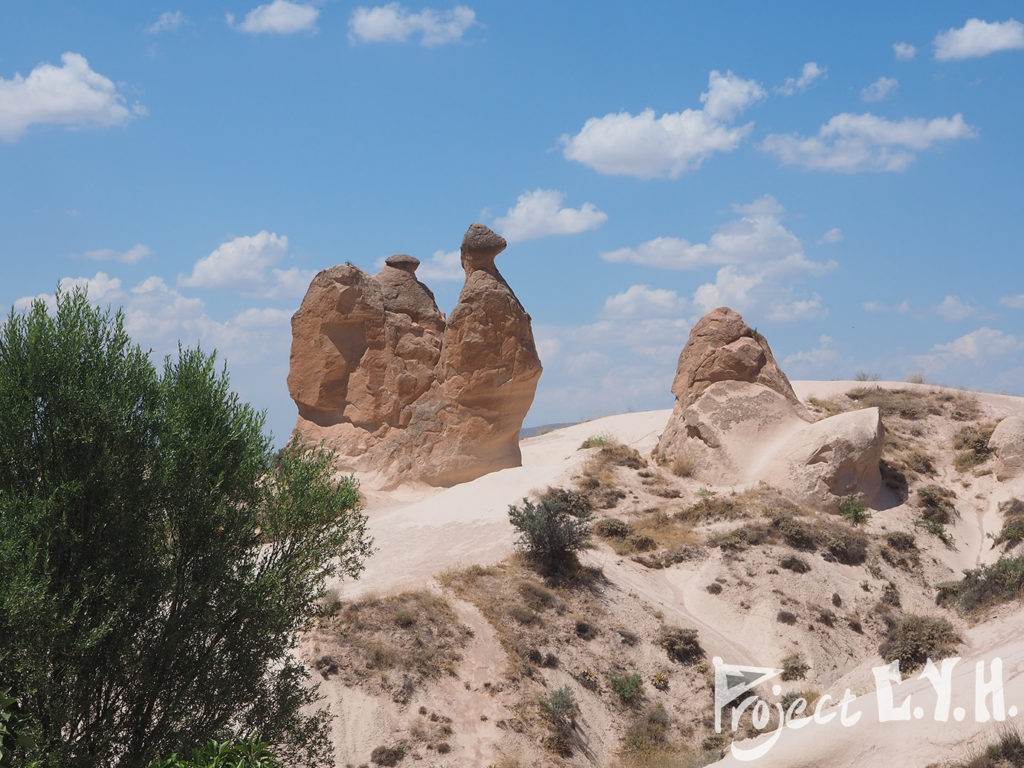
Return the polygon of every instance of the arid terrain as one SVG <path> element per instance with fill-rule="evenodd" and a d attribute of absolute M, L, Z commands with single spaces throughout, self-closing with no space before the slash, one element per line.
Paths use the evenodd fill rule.
<path fill-rule="evenodd" d="M 386 492 L 366 491 L 367 510 L 377 549 L 360 581 L 336 584 L 326 598 L 320 624 L 301 648 L 336 716 L 333 733 L 339 765 L 507 766 L 676 766 L 709 764 L 729 754 L 729 743 L 758 735 L 747 714 L 733 734 L 726 710 L 722 734 L 714 731 L 713 661 L 784 669 L 779 695 L 757 690 L 768 700 L 839 701 L 848 687 L 866 714 L 854 728 L 833 723 L 786 731 L 758 765 L 941 765 L 971 755 L 997 738 L 997 724 L 978 724 L 973 716 L 974 660 L 1003 658 L 1006 702 L 1024 704 L 1024 649 L 1017 640 L 1024 622 L 1014 604 L 966 604 L 949 590 L 939 606 L 937 585 L 959 581 L 964 571 L 994 562 L 1018 543 L 1024 477 L 997 481 L 986 442 L 994 425 L 1007 416 L 1024 414 L 1024 399 L 898 382 L 793 382 L 793 388 L 814 419 L 877 406 L 885 429 L 882 490 L 869 508 L 820 513 L 791 503 L 766 480 L 727 486 L 698 481 L 685 461 L 651 458 L 671 412 L 658 411 L 610 416 L 522 440 L 523 464 L 448 488 L 408 485 Z M 557 494 L 594 509 L 594 538 L 577 573 L 545 579 L 516 553 L 508 506 Z M 912 658 L 923 647 L 934 656 L 963 655 L 953 677 L 954 703 L 972 712 L 962 721 L 935 722 L 925 680 L 911 683 L 927 716 L 909 723 L 877 723 L 872 669 L 893 657 Z M 577 708 L 563 713 L 556 694 L 567 686 Z M 923 625 L 927 642 L 912 634 Z"/>

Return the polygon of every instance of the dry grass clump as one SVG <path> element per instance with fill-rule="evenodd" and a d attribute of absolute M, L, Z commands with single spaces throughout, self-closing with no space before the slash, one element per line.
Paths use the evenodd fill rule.
<path fill-rule="evenodd" d="M 953 437 L 953 447 L 957 452 L 954 459 L 954 465 L 958 471 L 965 472 L 987 461 L 992 452 L 988 445 L 989 440 L 995 427 L 994 423 L 967 425 L 957 431 Z"/>
<path fill-rule="evenodd" d="M 1015 498 L 1000 504 L 999 510 L 1003 518 L 1003 525 L 999 534 L 993 542 L 993 546 L 1006 544 L 1006 551 L 1011 550 L 1024 540 L 1024 501 Z"/>
<path fill-rule="evenodd" d="M 544 648 L 556 637 L 570 637 L 577 633 L 577 624 L 593 625 L 599 622 L 606 611 L 597 595 L 600 573 L 582 567 L 574 574 L 562 574 L 546 582 L 524 564 L 522 558 L 512 558 L 497 565 L 485 567 L 475 565 L 463 570 L 444 572 L 438 579 L 459 598 L 472 603 L 493 627 L 499 641 L 509 656 L 509 667 L 505 674 L 512 680 L 533 677 L 536 666 L 555 666 L 558 660 Z M 586 616 L 587 621 L 580 621 L 579 615 Z"/>
<path fill-rule="evenodd" d="M 617 768 L 698 768 L 720 758 L 719 753 L 709 754 L 696 754 L 682 744 L 673 736 L 678 725 L 661 704 L 648 706 L 642 713 L 635 716 L 627 727 L 621 741 Z"/>
<path fill-rule="evenodd" d="M 781 679 L 784 681 L 790 681 L 805 678 L 806 674 L 810 667 L 799 654 L 791 654 L 783 658 L 779 665 L 782 670 Z"/>
<path fill-rule="evenodd" d="M 697 631 L 693 629 L 666 626 L 661 628 L 658 638 L 658 643 L 666 652 L 670 659 L 679 663 L 688 665 L 698 663 L 706 654 L 700 645 Z"/>
<path fill-rule="evenodd" d="M 942 405 L 943 401 L 939 393 L 900 389 L 891 389 L 879 387 L 860 387 L 847 392 L 845 396 L 863 408 L 878 407 L 883 420 L 897 418 L 909 421 L 916 421 L 931 415 L 942 415 L 943 411 Z"/>
<path fill-rule="evenodd" d="M 824 560 L 850 565 L 860 565 L 867 559 L 868 539 L 865 534 L 850 527 L 836 522 L 819 520 L 809 521 L 799 519 L 786 512 L 775 512 L 765 521 L 751 522 L 729 531 L 712 536 L 708 543 L 727 551 L 741 551 L 753 546 L 780 544 L 805 552 L 820 552 Z"/>
<path fill-rule="evenodd" d="M 959 515 L 952 502 L 956 497 L 953 491 L 938 485 L 928 485 L 918 489 L 917 494 L 918 501 L 922 511 L 921 518 L 926 521 L 943 525 L 948 524 Z"/>
<path fill-rule="evenodd" d="M 1015 724 L 1004 723 L 1000 732 L 998 741 L 986 747 L 983 752 L 964 762 L 950 766 L 950 768 L 1024 768 L 1024 739 Z"/>
<path fill-rule="evenodd" d="M 908 614 L 903 616 L 891 624 L 884 640 L 879 649 L 880 655 L 888 662 L 899 660 L 901 671 L 905 673 L 924 665 L 928 658 L 937 661 L 953 654 L 961 641 L 953 626 L 948 620 L 941 618 Z"/>
<path fill-rule="evenodd" d="M 473 633 L 461 623 L 445 598 L 424 590 L 404 593 L 384 598 L 371 597 L 339 607 L 333 614 L 321 617 L 318 626 L 318 636 L 323 642 L 325 653 L 314 665 L 325 679 L 339 673 L 352 683 L 375 678 L 382 680 L 383 687 L 393 687 L 396 700 L 408 699 L 414 685 L 420 680 L 455 673 L 462 649 Z M 392 672 L 401 675 L 393 680 L 386 674 Z M 369 676 L 370 670 L 382 674 Z"/>

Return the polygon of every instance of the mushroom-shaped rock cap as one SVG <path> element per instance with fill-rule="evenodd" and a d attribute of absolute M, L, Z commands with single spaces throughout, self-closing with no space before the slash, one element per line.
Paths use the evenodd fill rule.
<path fill-rule="evenodd" d="M 386 265 L 409 273 L 414 274 L 420 263 L 420 260 L 410 255 L 402 254 L 397 254 L 388 257 L 384 260 Z"/>
<path fill-rule="evenodd" d="M 494 258 L 505 249 L 507 244 L 505 239 L 482 224 L 474 223 L 468 229 L 463 239 L 461 247 L 461 259 L 463 267 L 468 271 L 493 267 Z"/>

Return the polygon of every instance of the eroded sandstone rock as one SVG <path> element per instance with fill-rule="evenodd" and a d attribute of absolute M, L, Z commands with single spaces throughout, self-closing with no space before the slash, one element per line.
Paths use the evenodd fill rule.
<path fill-rule="evenodd" d="M 483 225 L 473 224 L 464 237 L 461 251 L 466 280 L 457 305 L 446 322 L 429 289 L 414 276 L 419 260 L 407 255 L 390 256 L 379 273 L 373 277 L 352 266 L 335 266 L 316 275 L 292 321 L 293 337 L 288 389 L 300 412 L 295 430 L 304 442 L 324 442 L 339 454 L 339 469 L 358 471 L 370 485 L 388 486 L 412 479 L 445 486 L 522 463 L 517 437 L 532 401 L 541 372 L 528 315 L 495 266 L 494 259 L 505 247 L 505 240 Z"/>
<path fill-rule="evenodd" d="M 1024 417 L 1018 416 L 1008 416 L 998 423 L 989 440 L 988 446 L 995 452 L 995 476 L 1000 481 L 1012 479 L 1024 473 Z"/>

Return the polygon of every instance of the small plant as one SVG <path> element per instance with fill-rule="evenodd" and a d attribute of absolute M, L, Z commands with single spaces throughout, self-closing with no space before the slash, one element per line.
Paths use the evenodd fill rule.
<path fill-rule="evenodd" d="M 809 665 L 797 654 L 790 654 L 779 663 L 782 670 L 781 679 L 784 681 L 803 679 L 809 669 Z"/>
<path fill-rule="evenodd" d="M 520 532 L 517 542 L 518 548 L 544 567 L 556 570 L 564 566 L 577 564 L 575 554 L 589 543 L 591 513 L 575 516 L 552 507 L 544 501 L 534 504 L 523 498 L 523 506 L 510 505 L 508 513 L 511 524 Z"/>
<path fill-rule="evenodd" d="M 883 658 L 887 661 L 898 660 L 902 671 L 910 671 L 925 664 L 928 659 L 936 661 L 951 655 L 961 640 L 947 619 L 907 614 L 893 624 L 879 650 Z"/>
<path fill-rule="evenodd" d="M 580 446 L 581 449 L 598 448 L 604 448 L 609 446 L 612 441 L 611 436 L 607 433 L 601 433 L 587 437 Z"/>
<path fill-rule="evenodd" d="M 553 691 L 541 699 L 540 708 L 543 715 L 548 721 L 554 725 L 561 727 L 571 723 L 573 717 L 579 709 L 571 689 L 567 685 Z"/>
<path fill-rule="evenodd" d="M 797 622 L 797 618 L 795 614 L 786 610 L 780 610 L 777 614 L 777 622 L 793 626 Z"/>
<path fill-rule="evenodd" d="M 868 372 L 861 370 L 855 376 L 854 380 L 860 382 L 879 381 L 879 374 L 871 372 Z"/>
<path fill-rule="evenodd" d="M 673 474 L 682 478 L 686 478 L 691 476 L 694 468 L 692 460 L 687 456 L 680 454 L 675 457 L 672 462 L 670 468 Z"/>
<path fill-rule="evenodd" d="M 850 522 L 854 526 L 865 523 L 870 517 L 865 505 L 858 500 L 855 495 L 851 494 L 840 503 L 840 514 Z"/>
<path fill-rule="evenodd" d="M 921 519 L 914 522 L 927 532 L 937 537 L 948 547 L 953 547 L 953 538 L 947 531 L 944 525 L 941 523 L 925 519 Z"/>
<path fill-rule="evenodd" d="M 279 768 L 282 764 L 266 745 L 256 740 L 237 742 L 226 741 L 220 742 L 211 740 L 203 746 L 194 750 L 190 758 L 175 754 L 152 763 L 150 768 Z M 379 763 L 383 765 L 394 765 L 397 763 Z"/>
<path fill-rule="evenodd" d="M 779 565 L 798 574 L 808 573 L 811 569 L 810 564 L 805 560 L 797 556 L 787 556 L 780 561 Z"/>
<path fill-rule="evenodd" d="M 599 683 L 597 675 L 591 670 L 588 668 L 580 672 L 577 678 L 584 687 L 590 690 L 597 690 Z"/>
<path fill-rule="evenodd" d="M 954 465 L 958 471 L 965 472 L 987 461 L 992 452 L 988 443 L 994 429 L 994 424 L 970 425 L 962 428 L 953 436 L 953 448 L 959 452 L 955 455 Z"/>
<path fill-rule="evenodd" d="M 928 521 L 939 523 L 944 525 L 949 523 L 955 518 L 959 516 L 952 502 L 956 498 L 954 493 L 948 489 L 941 486 L 932 484 L 919 488 L 917 492 L 918 501 L 922 509 L 922 518 Z"/>
<path fill-rule="evenodd" d="M 592 530 L 596 535 L 605 538 L 624 538 L 630 534 L 632 526 L 618 518 L 604 518 L 596 522 Z"/>
<path fill-rule="evenodd" d="M 540 498 L 541 502 L 546 503 L 551 509 L 566 513 L 575 517 L 581 517 L 589 515 L 593 508 L 590 498 L 587 494 L 563 488 L 549 487 Z"/>
<path fill-rule="evenodd" d="M 709 594 L 716 595 L 720 594 L 723 590 L 722 585 L 716 582 L 712 582 L 706 586 L 706 590 Z"/>
<path fill-rule="evenodd" d="M 655 689 L 661 691 L 666 691 L 669 687 L 669 679 L 667 673 L 657 673 L 651 677 L 650 682 Z"/>
<path fill-rule="evenodd" d="M 698 641 L 698 634 L 696 630 L 676 627 L 662 627 L 659 636 L 658 643 L 667 653 L 670 659 L 683 664 L 691 664 L 695 663 L 704 657 L 705 653 Z"/>
<path fill-rule="evenodd" d="M 643 678 L 638 674 L 631 674 L 623 676 L 611 676 L 609 679 L 609 686 L 620 698 L 624 703 L 632 703 L 638 700 L 643 694 Z"/>
<path fill-rule="evenodd" d="M 901 552 L 905 552 L 916 548 L 916 540 L 913 534 L 905 532 L 894 532 L 887 534 L 886 539 L 889 546 L 893 549 Z"/>

